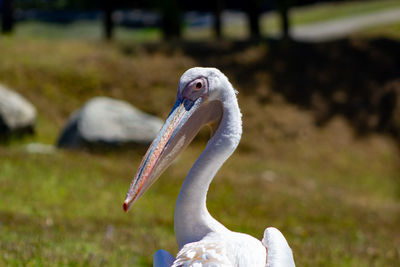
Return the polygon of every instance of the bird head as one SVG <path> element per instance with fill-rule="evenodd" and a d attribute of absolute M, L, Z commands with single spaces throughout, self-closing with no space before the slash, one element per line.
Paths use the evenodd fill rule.
<path fill-rule="evenodd" d="M 204 125 L 209 124 L 214 132 L 218 127 L 223 115 L 223 108 L 222 101 L 229 95 L 235 95 L 235 92 L 225 75 L 215 68 L 193 68 L 186 71 L 181 77 L 178 88 L 176 101 L 169 115 L 157 136 L 148 149 L 139 166 L 133 179 L 123 205 L 124 210 L 127 212 L 132 205 L 157 179 L 162 173 L 173 161 L 190 143 L 199 131 Z"/>

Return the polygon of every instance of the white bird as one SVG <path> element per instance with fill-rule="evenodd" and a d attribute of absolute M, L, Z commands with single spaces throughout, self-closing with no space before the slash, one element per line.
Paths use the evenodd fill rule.
<path fill-rule="evenodd" d="M 150 187 L 161 174 L 184 149 L 191 142 L 202 126 L 209 124 L 212 129 L 212 135 L 205 148 L 190 170 L 184 182 L 176 203 L 174 219 L 174 228 L 177 241 L 180 250 L 176 258 L 164 250 L 158 250 L 154 256 L 154 266 L 209 266 L 219 267 L 226 266 L 249 267 L 268 266 L 272 267 L 279 266 L 295 266 L 291 249 L 283 235 L 275 228 L 267 228 L 261 241 L 249 235 L 231 231 L 211 216 L 206 206 L 206 197 L 209 186 L 217 171 L 230 156 L 236 148 L 240 140 L 242 132 L 241 114 L 236 97 L 236 92 L 225 75 L 215 68 L 197 68 L 188 69 L 182 76 L 178 88 L 177 99 L 173 108 L 160 132 L 147 151 L 132 181 L 123 206 L 125 211 Z"/>

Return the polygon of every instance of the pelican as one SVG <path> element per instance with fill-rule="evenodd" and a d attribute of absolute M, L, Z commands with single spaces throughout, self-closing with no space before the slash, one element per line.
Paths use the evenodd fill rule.
<path fill-rule="evenodd" d="M 164 250 L 160 250 L 155 253 L 153 263 L 155 267 L 168 266 L 176 267 L 181 266 L 213 266 L 217 267 L 234 266 L 240 267 L 277 266 L 295 266 L 291 249 L 280 231 L 272 227 L 266 228 L 262 241 L 249 235 L 231 231 L 211 216 L 206 206 L 206 197 L 209 186 L 218 170 L 234 151 L 238 145 L 242 132 L 241 114 L 236 97 L 237 92 L 224 74 L 217 69 L 196 67 L 188 70 L 182 75 L 178 88 L 176 101 L 165 123 L 143 158 L 133 179 L 122 207 L 127 212 L 132 205 L 155 181 L 171 163 L 191 142 L 202 126 L 207 124 L 211 126 L 212 135 L 205 148 L 190 170 L 180 191 L 176 204 L 174 218 L 174 228 L 179 251 L 176 258 Z"/>

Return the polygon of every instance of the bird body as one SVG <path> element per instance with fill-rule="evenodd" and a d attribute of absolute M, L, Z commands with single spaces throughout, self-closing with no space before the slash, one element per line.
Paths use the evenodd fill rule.
<path fill-rule="evenodd" d="M 203 125 L 208 124 L 213 128 L 213 134 L 206 147 L 190 170 L 183 184 L 175 207 L 174 228 L 177 241 L 180 250 L 175 260 L 168 252 L 161 250 L 156 253 L 154 259 L 154 266 L 212 266 L 216 267 L 229 266 L 243 267 L 248 266 L 256 267 L 260 266 L 294 266 L 291 250 L 282 234 L 276 228 L 267 228 L 261 241 L 249 235 L 230 231 L 211 216 L 206 207 L 206 198 L 209 186 L 218 170 L 234 151 L 239 143 L 242 132 L 242 126 L 241 115 L 236 96 L 236 92 L 225 75 L 215 68 L 191 68 L 182 75 L 178 89 L 177 100 L 164 126 L 144 157 L 133 180 L 124 203 L 124 209 L 128 210 L 134 201 L 142 195 L 169 165 L 172 161 L 191 141 Z M 278 265 L 282 258 L 287 260 L 285 265 Z M 270 258 L 269 250 L 273 251 L 274 258 Z M 273 249 L 279 247 L 278 252 Z M 278 241 L 273 242 L 271 238 Z"/>
<path fill-rule="evenodd" d="M 225 233 L 211 232 L 205 236 L 199 241 L 186 244 L 179 252 L 173 266 L 175 267 L 182 266 L 195 266 L 196 263 L 208 266 L 260 266 L 264 267 L 266 264 L 266 249 L 260 241 L 248 235 L 229 231 L 230 232 Z"/>

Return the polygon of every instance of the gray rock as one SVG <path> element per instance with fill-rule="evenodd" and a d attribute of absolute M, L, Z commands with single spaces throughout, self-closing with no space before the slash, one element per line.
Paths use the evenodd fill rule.
<path fill-rule="evenodd" d="M 18 132 L 18 133 L 26 131 L 32 132 L 33 130 L 36 118 L 36 110 L 34 106 L 19 94 L 1 85 L 0 86 L 0 134 L 10 134 Z"/>
<path fill-rule="evenodd" d="M 148 144 L 155 138 L 163 123 L 161 119 L 145 113 L 141 111 L 124 101 L 114 99 L 106 97 L 96 97 L 86 102 L 83 107 L 71 115 L 57 143 L 57 147 L 74 148 L 99 146 L 106 145 L 113 145 L 117 146 L 127 144 Z"/>

